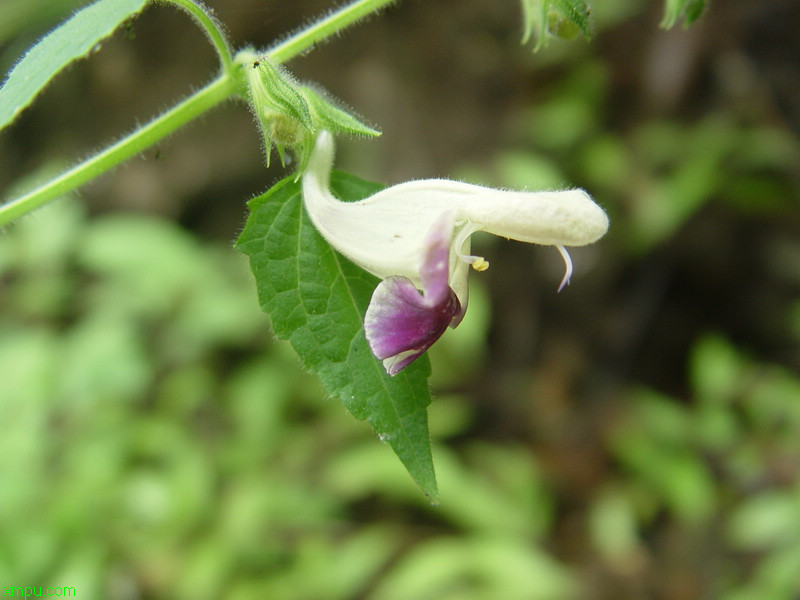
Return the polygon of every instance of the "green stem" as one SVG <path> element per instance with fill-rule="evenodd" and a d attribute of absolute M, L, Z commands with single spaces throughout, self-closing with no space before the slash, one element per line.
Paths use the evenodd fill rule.
<path fill-rule="evenodd" d="M 396 0 L 357 0 L 323 18 L 268 50 L 267 54 L 274 62 L 279 64 L 285 62 L 323 40 L 335 34 L 364 17 L 377 11 Z"/>
<path fill-rule="evenodd" d="M 119 141 L 82 163 L 65 172 L 34 190 L 16 199 L 0 205 L 0 227 L 17 218 L 77 188 L 85 183 L 109 170 L 170 134 L 177 129 L 231 96 L 236 90 L 237 82 L 225 73 L 217 79 L 145 126 Z"/>
<path fill-rule="evenodd" d="M 227 41 L 217 21 L 213 18 L 208 10 L 201 4 L 192 0 L 164 0 L 186 10 L 200 25 L 204 29 L 215 48 L 220 58 L 224 70 L 232 76 L 235 71 L 232 55 Z"/>
<path fill-rule="evenodd" d="M 40 207 L 48 202 L 72 191 L 109 170 L 167 136 L 180 127 L 241 91 L 243 85 L 239 68 L 232 57 L 224 36 L 212 17 L 199 6 L 189 0 L 167 0 L 187 10 L 198 20 L 208 34 L 216 48 L 223 66 L 223 71 L 218 78 L 151 122 L 92 157 L 24 195 L 0 205 L 0 227 Z M 395 0 L 357 0 L 287 39 L 266 53 L 275 63 L 283 63 L 303 52 L 315 44 L 340 31 L 351 24 L 389 4 Z"/>

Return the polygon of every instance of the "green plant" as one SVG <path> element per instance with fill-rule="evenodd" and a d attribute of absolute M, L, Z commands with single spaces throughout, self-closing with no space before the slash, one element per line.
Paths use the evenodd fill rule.
<path fill-rule="evenodd" d="M 276 334 L 290 340 L 307 368 L 319 373 L 329 394 L 339 397 L 357 418 L 368 420 L 395 452 L 425 493 L 434 500 L 437 493 L 428 433 L 427 408 L 431 398 L 427 385 L 429 366 L 424 357 L 399 378 L 386 377 L 370 354 L 360 327 L 374 280 L 362 274 L 332 251 L 311 226 L 295 201 L 299 194 L 298 179 L 305 170 L 321 132 L 373 136 L 378 134 L 313 87 L 296 81 L 281 65 L 364 17 L 388 5 L 390 0 L 359 0 L 345 6 L 263 52 L 248 47 L 233 53 L 215 17 L 201 4 L 190 0 L 167 0 L 190 14 L 208 37 L 219 57 L 220 71 L 215 80 L 157 118 L 87 160 L 29 192 L 0 206 L 0 225 L 4 225 L 104 173 L 225 100 L 238 98 L 248 103 L 260 126 L 268 162 L 273 144 L 284 161 L 286 148 L 297 154 L 299 171 L 250 203 L 254 210 L 240 246 L 250 254 L 263 308 L 270 312 Z M 9 125 L 66 66 L 96 49 L 118 26 L 136 16 L 149 4 L 147 0 L 101 0 L 85 7 L 33 46 L 10 72 L 0 92 L 0 128 Z M 512 235 L 521 240 L 558 246 L 567 264 L 566 283 L 572 268 L 564 246 L 589 243 L 604 233 L 607 220 L 592 217 L 592 226 L 584 225 L 586 193 L 564 195 L 576 201 L 572 210 L 542 212 L 551 222 L 535 223 L 536 236 L 526 229 Z M 538 50 L 552 35 L 568 37 L 577 32 L 590 36 L 589 7 L 585 1 L 524 1 L 525 40 L 536 31 Z M 457 303 L 434 333 L 425 329 L 422 340 L 391 354 L 405 367 L 408 358 L 416 358 L 441 334 L 446 324 L 457 325 L 466 307 L 466 291 L 451 291 L 446 301 Z M 450 252 L 480 271 L 489 265 L 482 258 L 469 255 L 469 235 L 485 223 L 465 220 L 470 224 L 458 230 Z M 682 16 L 688 23 L 697 18 L 705 4 L 688 0 L 668 1 L 665 25 L 672 25 Z M 389 313 L 392 319 L 410 316 L 415 326 L 416 310 L 440 310 L 430 297 L 420 300 L 413 291 L 403 297 L 413 304 Z M 354 201 L 376 187 L 349 175 L 337 189 L 341 200 Z M 305 264 L 301 277 L 272 281 L 269 277 L 277 263 L 264 262 L 265 255 L 282 262 L 288 273 Z M 295 206 L 291 225 L 277 228 L 272 213 Z M 378 273 L 393 285 L 407 273 Z M 429 288 L 424 277 L 408 279 L 408 286 Z M 335 287 L 320 291 L 315 273 Z M 515 220 L 509 217 L 498 232 L 510 236 L 508 224 Z M 540 196 L 552 204 L 557 193 L 547 192 Z M 299 239 L 304 246 L 302 254 L 292 250 Z M 449 269 L 466 268 L 457 259 Z M 377 355 L 375 343 L 370 339 L 369 349 Z M 340 320 L 339 310 L 347 311 L 347 317 Z M 447 273 L 441 274 L 447 288 Z"/>

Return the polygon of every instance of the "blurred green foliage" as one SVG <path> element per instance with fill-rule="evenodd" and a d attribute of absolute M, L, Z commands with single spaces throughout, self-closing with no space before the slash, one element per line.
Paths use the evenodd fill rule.
<path fill-rule="evenodd" d="M 271 344 L 244 260 L 229 248 L 203 244 L 172 223 L 153 217 L 116 215 L 87 220 L 78 201 L 66 200 L 36 213 L 0 238 L 0 392 L 0 482 L 0 583 L 72 585 L 86 598 L 267 598 L 441 598 L 553 599 L 579 597 L 586 581 L 541 545 L 554 533 L 556 499 L 532 453 L 525 446 L 472 440 L 448 445 L 474 425 L 475 409 L 460 394 L 441 397 L 432 405 L 431 421 L 444 504 L 429 507 L 392 454 L 301 371 L 286 344 Z M 800 541 L 800 403 L 800 379 L 786 370 L 751 359 L 718 334 L 699 339 L 690 359 L 693 395 L 685 401 L 633 387 L 609 431 L 609 450 L 622 469 L 606 477 L 589 503 L 587 528 L 600 559 L 623 570 L 643 558 L 646 531 L 667 514 L 689 538 L 720 545 L 714 598 L 780 600 L 799 595 Z M 486 300 L 478 287 L 470 319 L 438 348 L 432 360 L 457 380 L 468 376 L 458 362 L 476 363 L 486 328 Z M 756 565 L 749 574 L 736 568 L 743 556 Z"/>
<path fill-rule="evenodd" d="M 567 39 L 574 39 L 579 33 L 586 39 L 591 38 L 590 8 L 587 0 L 522 0 L 524 31 L 521 43 L 525 44 L 533 39 L 535 52 L 547 46 L 552 36 Z"/>
<path fill-rule="evenodd" d="M 694 22 L 703 14 L 706 9 L 708 4 L 706 0 L 665 0 L 664 13 L 664 17 L 661 23 L 661 27 L 668 28 L 672 27 L 679 21 L 683 21 L 684 26 L 689 26 Z"/>
<path fill-rule="evenodd" d="M 153 217 L 114 215 L 88 221 L 74 198 L 37 212 L 0 238 L 0 421 L 6 429 L 0 442 L 0 577 L 1 584 L 72 585 L 86 598 L 129 598 L 131 593 L 156 598 L 349 598 L 371 588 L 375 598 L 562 598 L 572 587 L 567 570 L 538 545 L 552 523 L 552 505 L 533 458 L 521 448 L 469 443 L 459 455 L 439 446 L 436 464 L 449 499 L 442 507 L 430 507 L 386 445 L 378 443 L 365 424 L 357 424 L 302 371 L 286 344 L 272 345 L 244 259 L 229 248 L 203 245 L 172 223 Z M 442 436 L 458 434 L 472 419 L 463 397 L 442 398 L 432 413 Z M 461 340 L 475 338 L 479 317 L 461 331 Z M 468 343 L 441 355 L 470 352 Z"/>
<path fill-rule="evenodd" d="M 714 589 L 713 597 L 734 600 L 783 600 L 800 596 L 800 470 L 800 445 L 800 378 L 782 368 L 753 360 L 720 336 L 711 333 L 698 341 L 691 356 L 692 396 L 687 403 L 647 390 L 631 391 L 630 405 L 614 430 L 611 442 L 614 455 L 630 476 L 622 490 L 614 490 L 626 513 L 623 523 L 638 522 L 645 526 L 666 513 L 674 516 L 680 528 L 692 528 L 692 535 L 705 546 L 716 545 Z M 611 551 L 634 553 L 641 541 L 626 532 L 623 542 L 615 544 Z M 596 508 L 600 522 L 614 518 L 602 512 L 612 513 L 619 507 L 600 503 Z M 599 545 L 605 545 L 606 529 L 597 528 Z M 746 563 L 754 565 L 749 574 L 739 566 Z"/>

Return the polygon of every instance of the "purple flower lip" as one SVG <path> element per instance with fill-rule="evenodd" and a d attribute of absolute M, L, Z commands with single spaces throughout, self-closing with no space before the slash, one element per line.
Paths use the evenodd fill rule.
<path fill-rule="evenodd" d="M 566 267 L 559 291 L 569 282 L 573 267 L 565 247 L 591 244 L 606 233 L 609 223 L 606 214 L 582 189 L 535 192 L 500 190 L 444 179 L 410 181 L 386 188 L 359 202 L 342 202 L 334 197 L 328 186 L 334 155 L 334 143 L 330 133 L 323 131 L 319 135 L 302 179 L 303 201 L 310 218 L 319 232 L 333 248 L 360 266 L 383 280 L 375 290 L 365 316 L 365 334 L 371 349 L 390 375 L 395 375 L 427 350 L 446 330 L 459 324 L 468 306 L 467 276 L 470 270 L 483 271 L 489 266 L 483 257 L 471 255 L 471 234 L 481 231 L 524 242 L 555 246 L 562 255 Z"/>
<path fill-rule="evenodd" d="M 420 269 L 420 275 L 423 289 L 421 294 L 410 279 L 400 276 L 385 278 L 376 288 L 365 316 L 365 334 L 373 354 L 382 361 L 388 374 L 394 376 L 425 352 L 444 332 L 454 320 L 460 321 L 461 304 L 455 292 L 448 286 L 449 268 L 449 245 L 453 227 L 452 213 L 445 213 L 430 231 L 426 239 L 427 246 Z"/>
<path fill-rule="evenodd" d="M 394 376 L 424 353 L 444 332 L 461 309 L 460 301 L 449 286 L 444 301 L 435 305 L 405 277 L 393 277 L 382 281 L 374 293 L 365 318 L 365 333 L 372 352 L 383 364 L 388 374 Z"/>

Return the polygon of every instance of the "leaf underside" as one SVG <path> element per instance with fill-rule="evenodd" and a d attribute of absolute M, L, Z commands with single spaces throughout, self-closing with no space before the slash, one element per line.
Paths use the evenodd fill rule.
<path fill-rule="evenodd" d="M 273 330 L 277 338 L 289 340 L 305 367 L 319 376 L 327 392 L 338 398 L 357 419 L 369 422 L 382 440 L 387 441 L 424 493 L 435 500 L 437 492 L 428 431 L 427 412 L 430 396 L 427 379 L 431 369 L 427 357 L 423 357 L 395 377 L 389 377 L 381 364 L 372 354 L 364 337 L 363 324 L 364 313 L 378 280 L 334 251 L 317 232 L 303 208 L 300 183 L 291 176 L 279 182 L 264 194 L 250 201 L 250 215 L 236 246 L 250 258 L 262 309 L 270 316 Z M 360 200 L 384 187 L 344 173 L 334 172 L 331 181 L 332 192 L 344 201 Z"/>
<path fill-rule="evenodd" d="M 143 9 L 148 0 L 99 0 L 75 13 L 72 17 L 46 35 L 27 51 L 11 71 L 0 89 L 0 130 L 12 123 L 58 73 L 72 62 L 89 54 L 122 23 Z"/>

